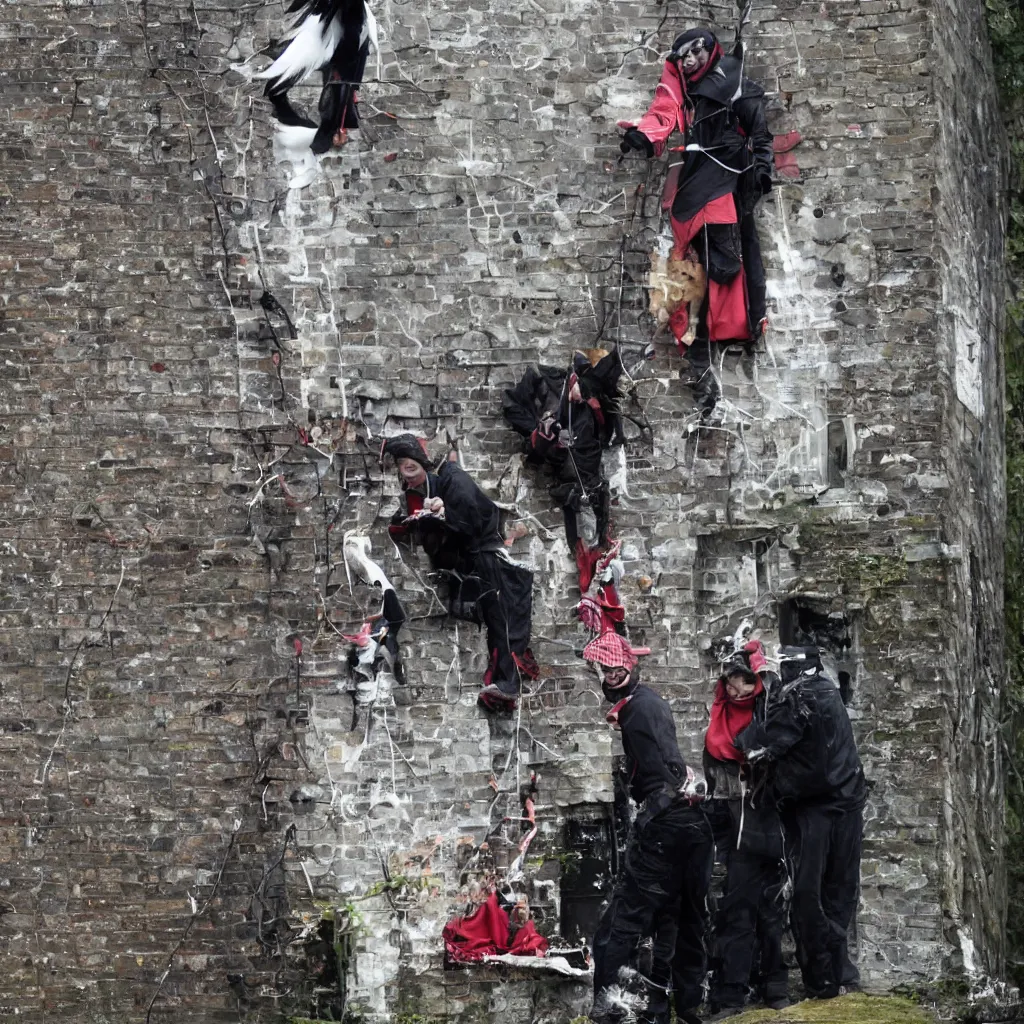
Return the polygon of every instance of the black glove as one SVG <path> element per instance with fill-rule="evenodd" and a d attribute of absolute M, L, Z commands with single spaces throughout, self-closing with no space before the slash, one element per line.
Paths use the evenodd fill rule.
<path fill-rule="evenodd" d="M 755 179 L 756 185 L 760 193 L 764 195 L 771 191 L 773 186 L 773 180 L 771 171 L 765 168 L 761 168 L 755 171 Z"/>
<path fill-rule="evenodd" d="M 654 147 L 650 140 L 640 131 L 636 128 L 631 128 L 626 131 L 620 145 L 620 151 L 625 154 L 634 149 L 643 152 L 645 156 L 649 159 L 654 156 Z"/>

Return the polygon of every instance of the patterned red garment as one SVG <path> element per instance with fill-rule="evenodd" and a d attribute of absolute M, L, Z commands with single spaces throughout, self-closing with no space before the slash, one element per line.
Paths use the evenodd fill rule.
<path fill-rule="evenodd" d="M 583 596 L 577 606 L 577 614 L 581 622 L 593 632 L 602 633 L 609 631 L 617 631 L 616 626 L 625 622 L 625 611 L 614 584 L 609 583 L 599 586 L 597 597 L 587 594 Z"/>
<path fill-rule="evenodd" d="M 623 667 L 632 670 L 637 664 L 639 655 L 651 654 L 650 648 L 644 647 L 633 648 L 622 636 L 613 631 L 608 631 L 588 643 L 584 649 L 582 656 L 585 661 L 597 663 L 605 667 Z"/>

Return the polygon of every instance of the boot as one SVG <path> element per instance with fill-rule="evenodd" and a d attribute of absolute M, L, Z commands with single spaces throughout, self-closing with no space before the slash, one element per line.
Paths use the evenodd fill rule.
<path fill-rule="evenodd" d="M 693 389 L 695 400 L 703 422 L 714 409 L 720 395 L 718 384 L 711 367 L 711 344 L 707 338 L 698 338 L 687 351 L 687 360 L 689 364 L 689 373 L 680 378 Z"/>

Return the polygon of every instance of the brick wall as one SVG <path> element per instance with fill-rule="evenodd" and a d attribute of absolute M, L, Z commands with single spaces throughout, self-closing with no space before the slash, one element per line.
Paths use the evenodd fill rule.
<path fill-rule="evenodd" d="M 282 7 L 232 3 L 8 5 L 0 167 L 3 388 L 0 872 L 1 1009 L 25 1020 L 266 1020 L 328 1004 L 338 988 L 312 938 L 329 903 L 340 932 L 353 920 L 346 999 L 374 1015 L 413 1009 L 461 1020 L 541 1020 L 588 1005 L 580 982 L 442 971 L 439 932 L 468 877 L 515 855 L 519 785 L 539 772 L 539 824 L 526 881 L 540 926 L 556 926 L 567 819 L 603 815 L 612 800 L 612 743 L 593 682 L 572 651 L 585 639 L 569 613 L 576 598 L 557 511 L 500 419 L 500 394 L 532 360 L 564 364 L 574 347 L 618 341 L 654 435 L 608 453 L 627 572 L 623 588 L 634 638 L 653 647 L 644 678 L 673 703 L 684 753 L 696 759 L 709 701 L 713 643 L 750 618 L 772 636 L 795 617 L 845 632 L 850 705 L 871 784 L 856 949 L 873 988 L 1001 967 L 1000 748 L 1001 381 L 998 352 L 1001 151 L 979 10 L 971 3 L 788 1 L 755 9 L 748 69 L 768 89 L 773 131 L 800 130 L 800 181 L 776 190 L 760 210 L 773 327 L 765 346 L 721 352 L 722 416 L 702 430 L 676 355 L 644 319 L 643 271 L 660 234 L 660 167 L 618 158 L 614 121 L 643 111 L 674 33 L 719 8 L 583 0 L 379 5 L 383 53 L 362 93 L 363 129 L 321 163 L 311 184 L 288 189 L 299 168 L 275 161 L 268 107 L 247 76 L 284 23 Z M 537 567 L 533 631 L 543 675 L 513 721 L 487 719 L 474 705 L 484 645 L 474 630 L 443 621 L 420 561 L 401 563 L 383 537 L 398 489 L 376 466 L 380 433 L 460 434 L 465 465 L 494 496 L 534 518 L 513 552 Z M 371 707 L 354 706 L 341 637 L 377 606 L 370 589 L 347 581 L 340 552 L 345 531 L 368 533 L 413 618 L 402 636 L 410 685 Z M 265 286 L 288 308 L 299 337 L 271 336 L 256 300 Z"/>

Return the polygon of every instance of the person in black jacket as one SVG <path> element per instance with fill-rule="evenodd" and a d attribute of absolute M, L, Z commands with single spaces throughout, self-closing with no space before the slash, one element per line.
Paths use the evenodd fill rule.
<path fill-rule="evenodd" d="M 705 965 L 706 898 L 713 861 L 713 838 L 705 814 L 687 788 L 692 775 L 679 751 L 672 712 L 666 701 L 639 682 L 637 655 L 649 653 L 647 648 L 632 648 L 620 634 L 610 630 L 587 644 L 582 657 L 601 668 L 603 696 L 613 705 L 606 718 L 621 732 L 631 796 L 639 808 L 625 854 L 625 864 L 593 941 L 595 996 L 590 1018 L 599 1024 L 614 1024 L 626 1015 L 616 996 L 622 968 L 626 967 L 642 939 L 653 936 L 654 944 L 647 1010 L 638 1020 L 651 1024 L 670 1024 L 669 992 L 674 990 L 677 1021 L 700 1024 L 695 1010 L 702 1000 Z"/>
<path fill-rule="evenodd" d="M 446 572 L 449 585 L 449 611 L 454 617 L 485 625 L 490 660 L 478 701 L 489 710 L 514 709 L 523 677 L 536 678 L 538 670 L 530 648 L 532 597 L 532 572 L 508 560 L 500 533 L 500 511 L 458 464 L 456 451 L 452 450 L 436 475 L 420 440 L 409 433 L 387 439 L 382 453 L 393 456 L 402 482 L 403 506 L 394 515 L 388 532 L 395 541 L 418 542 L 429 556 L 433 569 Z"/>
<path fill-rule="evenodd" d="M 555 480 L 549 491 L 562 508 L 567 542 L 578 563 L 586 554 L 578 531 L 577 518 L 584 500 L 590 504 L 596 517 L 597 548 L 605 548 L 610 542 L 610 500 L 608 483 L 601 474 L 601 452 L 622 434 L 618 403 L 618 383 L 622 370 L 618 353 L 598 349 L 575 353 L 569 370 L 550 366 L 529 367 L 515 387 L 505 391 L 502 402 L 505 419 L 523 438 L 528 463 L 548 465 Z"/>
<path fill-rule="evenodd" d="M 774 790 L 778 799 L 793 876 L 791 926 L 806 993 L 814 998 L 831 998 L 859 984 L 859 973 L 849 957 L 847 934 L 857 908 L 866 783 L 849 718 L 836 684 L 826 676 L 818 648 L 783 647 L 780 651 L 781 684 L 771 691 L 763 720 L 754 720 L 734 741 L 752 763 L 770 759 Z"/>
<path fill-rule="evenodd" d="M 709 1004 L 719 1020 L 742 1010 L 752 983 L 758 996 L 774 1010 L 788 1006 L 788 973 L 783 960 L 782 941 L 786 918 L 788 873 L 785 866 L 782 824 L 769 786 L 765 762 L 749 763 L 733 741 L 753 721 L 764 721 L 767 692 L 764 679 L 771 681 L 760 640 L 750 641 L 726 663 L 716 685 L 709 727 L 705 736 L 704 767 L 708 793 L 707 810 L 714 828 L 719 858 L 725 860 L 727 872 L 715 919 L 713 965 Z"/>
<path fill-rule="evenodd" d="M 717 401 L 717 388 L 709 373 L 711 341 L 756 340 L 767 330 L 766 284 L 759 240 L 753 214 L 757 201 L 773 187 L 773 138 L 766 121 L 764 89 L 744 76 L 742 55 L 725 55 L 716 36 L 707 28 L 694 28 L 678 36 L 668 57 L 651 106 L 637 124 L 619 122 L 626 131 L 620 145 L 623 154 L 635 149 L 648 158 L 661 155 L 670 136 L 678 129 L 682 134 L 681 159 L 671 165 L 665 188 L 664 205 L 669 208 L 676 257 L 681 260 L 699 260 L 706 272 L 708 283 L 695 340 L 687 355 L 706 409 Z M 688 326 L 687 304 L 681 304 L 668 322 L 682 350 Z"/>

